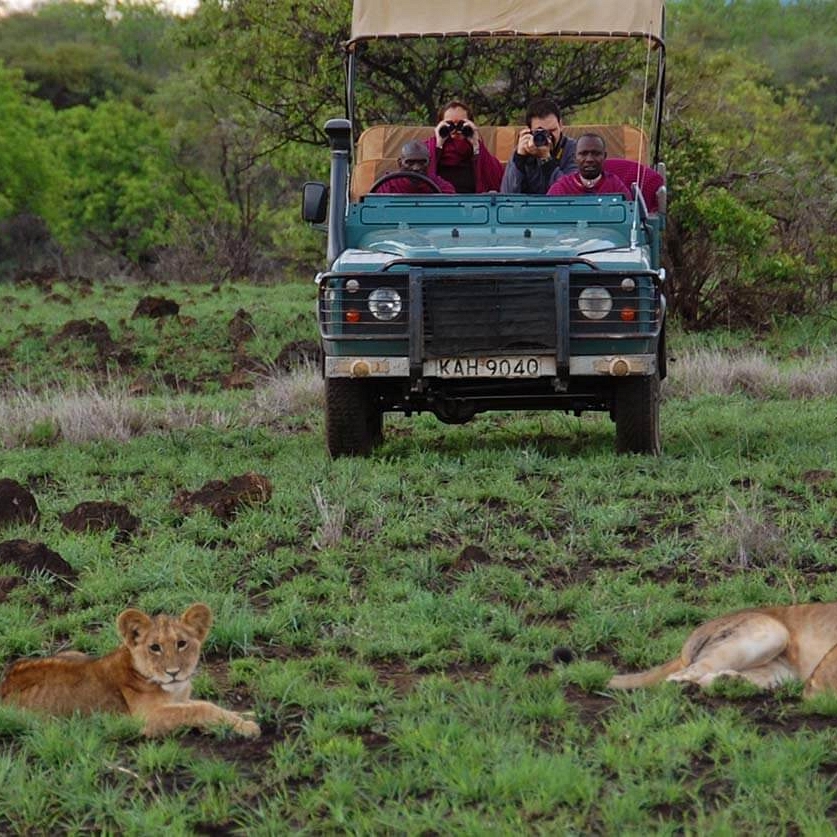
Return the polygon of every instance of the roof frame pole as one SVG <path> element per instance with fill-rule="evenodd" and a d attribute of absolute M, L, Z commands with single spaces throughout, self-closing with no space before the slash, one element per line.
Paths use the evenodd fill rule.
<path fill-rule="evenodd" d="M 655 105 L 654 124 L 655 130 L 653 163 L 657 164 L 660 160 L 660 151 L 662 131 L 663 109 L 663 103 L 665 98 L 666 52 L 665 40 L 666 30 L 666 11 L 664 3 L 661 9 L 660 25 L 657 39 L 659 52 L 658 57 L 657 79 Z"/>
<path fill-rule="evenodd" d="M 357 59 L 356 51 L 359 45 L 353 43 L 347 50 L 347 58 L 345 67 L 346 77 L 345 108 L 345 116 L 351 123 L 353 127 L 353 136 L 356 141 L 357 137 L 357 131 L 354 118 Z"/>

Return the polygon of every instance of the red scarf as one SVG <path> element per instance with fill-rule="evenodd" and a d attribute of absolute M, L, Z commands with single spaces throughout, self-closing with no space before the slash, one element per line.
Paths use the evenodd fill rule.
<path fill-rule="evenodd" d="M 445 141 L 441 150 L 438 154 L 438 165 L 443 167 L 452 166 L 457 166 L 470 160 L 473 156 L 473 147 L 471 141 L 456 133 Z"/>

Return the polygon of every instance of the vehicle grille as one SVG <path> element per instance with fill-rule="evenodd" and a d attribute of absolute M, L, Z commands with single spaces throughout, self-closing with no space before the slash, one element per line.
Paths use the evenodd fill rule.
<path fill-rule="evenodd" d="M 356 289 L 347 291 L 344 276 L 334 276 L 320 295 L 320 323 L 323 336 L 337 335 L 346 340 L 405 339 L 412 333 L 423 345 L 416 347 L 425 358 L 562 352 L 566 347 L 561 340 L 591 338 L 624 339 L 656 335 L 661 314 L 660 288 L 652 282 L 637 276 L 634 288 L 621 286 L 626 275 L 614 272 L 569 273 L 568 291 L 564 305 L 555 298 L 559 287 L 555 273 L 535 272 L 516 274 L 464 272 L 453 277 L 433 270 L 416 271 L 410 280 L 406 274 L 355 274 Z M 378 320 L 369 312 L 369 295 L 379 286 L 397 290 L 403 305 L 397 316 L 387 321 Z M 590 285 L 608 289 L 613 307 L 603 319 L 588 319 L 579 308 L 579 293 Z"/>
<path fill-rule="evenodd" d="M 556 309 L 553 278 L 549 276 L 529 277 L 469 277 L 460 279 L 436 278 L 423 284 L 423 312 L 424 352 L 427 357 L 439 357 L 498 353 L 509 354 L 537 351 L 554 351 L 556 344 Z"/>

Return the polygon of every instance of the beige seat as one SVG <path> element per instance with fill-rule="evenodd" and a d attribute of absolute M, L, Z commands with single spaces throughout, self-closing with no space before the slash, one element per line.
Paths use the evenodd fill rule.
<path fill-rule="evenodd" d="M 397 159 L 404 142 L 411 139 L 425 140 L 434 134 L 434 126 L 375 125 L 368 128 L 360 135 L 357 145 L 355 163 L 352 174 L 351 198 L 355 201 L 368 192 L 372 183 L 384 173 L 397 170 Z M 565 134 L 575 138 L 587 131 L 599 132 L 606 140 L 609 156 L 622 157 L 648 163 L 648 142 L 643 131 L 631 125 L 574 125 L 565 127 Z M 487 149 L 505 164 L 513 154 L 521 126 L 481 126 L 479 130 Z"/>

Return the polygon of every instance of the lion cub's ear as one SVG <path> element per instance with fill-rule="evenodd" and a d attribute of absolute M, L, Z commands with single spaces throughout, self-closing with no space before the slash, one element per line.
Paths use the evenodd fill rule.
<path fill-rule="evenodd" d="M 209 607 L 205 603 L 193 603 L 181 616 L 181 621 L 196 633 L 201 642 L 204 640 L 208 633 L 212 623 L 212 615 Z"/>
<path fill-rule="evenodd" d="M 148 628 L 151 624 L 152 620 L 146 613 L 136 609 L 128 609 L 120 613 L 117 619 L 117 626 L 119 633 L 127 644 L 131 644 L 135 643 L 140 632 Z"/>

